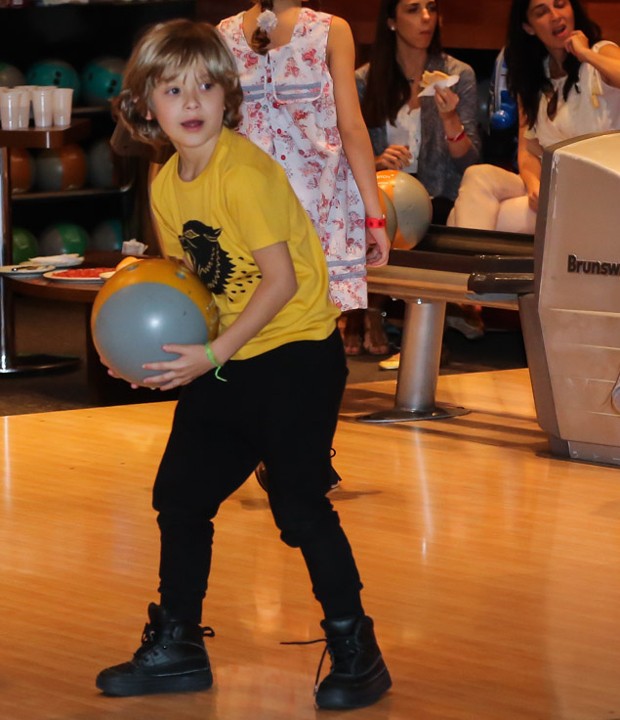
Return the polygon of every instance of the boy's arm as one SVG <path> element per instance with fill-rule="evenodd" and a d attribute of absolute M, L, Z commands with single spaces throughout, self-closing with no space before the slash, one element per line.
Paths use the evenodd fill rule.
<path fill-rule="evenodd" d="M 281 242 L 256 250 L 252 254 L 262 275 L 261 280 L 247 305 L 227 330 L 212 342 L 211 346 L 216 357 L 222 364 L 232 357 L 235 353 L 262 330 L 293 297 L 297 291 L 298 285 L 293 263 L 287 242 Z"/>
<path fill-rule="evenodd" d="M 212 353 L 221 366 L 252 338 L 258 334 L 293 297 L 297 290 L 297 280 L 291 256 L 286 242 L 279 242 L 252 252 L 253 256 L 261 272 L 262 278 L 247 305 L 228 329 L 210 343 Z M 167 390 L 187 384 L 215 367 L 205 355 L 204 345 L 178 345 L 172 344 L 162 347 L 167 352 L 180 354 L 177 359 L 166 362 L 150 363 L 144 366 L 149 370 L 162 371 L 159 375 L 148 377 L 145 381 L 145 385 L 163 390 Z"/>
<path fill-rule="evenodd" d="M 333 81 L 338 127 L 347 159 L 360 192 L 367 216 L 376 218 L 381 217 L 382 213 L 377 182 L 374 155 L 369 135 L 361 112 L 354 71 L 355 59 L 355 49 L 352 34 L 348 23 L 341 18 L 333 17 L 330 29 L 327 48 L 327 60 Z M 374 229 L 369 232 L 369 253 L 367 257 L 368 264 L 374 266 L 382 265 L 387 262 L 389 250 L 389 241 L 385 229 Z"/>

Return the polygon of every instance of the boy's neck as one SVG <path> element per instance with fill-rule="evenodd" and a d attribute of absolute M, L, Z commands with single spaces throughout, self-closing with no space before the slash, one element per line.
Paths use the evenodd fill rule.
<path fill-rule="evenodd" d="M 185 182 L 191 182 L 204 172 L 212 158 L 222 133 L 220 132 L 218 136 L 212 140 L 199 147 L 194 148 L 182 147 L 177 147 L 178 159 L 177 167 L 179 178 Z"/>

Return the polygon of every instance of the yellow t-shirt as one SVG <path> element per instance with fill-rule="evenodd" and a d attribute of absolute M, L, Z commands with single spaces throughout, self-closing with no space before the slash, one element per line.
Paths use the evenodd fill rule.
<path fill-rule="evenodd" d="M 295 295 L 266 326 L 234 355 L 232 359 L 246 359 L 293 341 L 304 340 L 323 340 L 333 332 L 339 311 L 329 300 L 327 267 L 320 241 L 308 216 L 300 204 L 279 164 L 263 151 L 236 132 L 223 128 L 214 152 L 205 170 L 191 182 L 182 181 L 178 174 L 178 155 L 174 155 L 159 172 L 151 186 L 151 202 L 165 252 L 168 256 L 189 258 L 200 278 L 212 292 L 220 314 L 220 333 L 229 327 L 246 306 L 261 279 L 260 271 L 253 258 L 252 252 L 282 241 L 287 242 L 297 277 L 298 289 Z"/>

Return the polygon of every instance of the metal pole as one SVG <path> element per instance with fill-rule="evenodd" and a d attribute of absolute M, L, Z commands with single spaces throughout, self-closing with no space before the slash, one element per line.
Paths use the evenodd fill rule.
<path fill-rule="evenodd" d="M 441 419 L 467 414 L 469 410 L 461 407 L 436 403 L 435 395 L 440 364 L 446 305 L 445 301 L 430 301 L 419 298 L 406 303 L 405 319 L 401 343 L 401 352 L 397 384 L 395 407 L 391 410 L 372 413 L 358 418 L 360 422 L 381 423 Z"/>

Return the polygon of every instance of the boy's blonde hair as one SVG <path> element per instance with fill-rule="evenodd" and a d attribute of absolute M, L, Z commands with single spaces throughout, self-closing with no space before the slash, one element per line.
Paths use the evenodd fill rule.
<path fill-rule="evenodd" d="M 129 131 L 133 138 L 159 148 L 167 143 L 167 139 L 156 120 L 147 120 L 153 90 L 160 82 L 169 80 L 189 69 L 204 67 L 211 82 L 220 85 L 224 92 L 224 126 L 235 129 L 241 118 L 239 110 L 243 97 L 234 60 L 217 30 L 208 23 L 177 19 L 156 25 L 149 29 L 134 48 L 125 70 L 122 91 L 113 103 L 113 110 L 116 116 Z"/>

